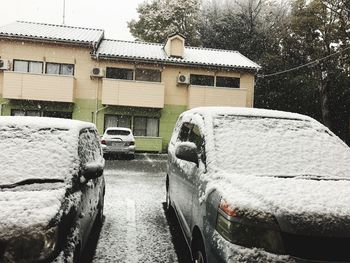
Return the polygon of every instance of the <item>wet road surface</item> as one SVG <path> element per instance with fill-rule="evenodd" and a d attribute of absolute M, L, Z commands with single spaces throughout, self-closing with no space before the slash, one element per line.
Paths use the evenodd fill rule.
<path fill-rule="evenodd" d="M 166 156 L 145 154 L 137 155 L 135 160 L 127 160 L 119 158 L 115 160 L 107 160 L 105 169 L 106 191 L 104 211 L 105 218 L 103 226 L 94 230 L 87 248 L 84 253 L 83 262 L 123 262 L 127 263 L 142 262 L 174 262 L 187 263 L 191 262 L 188 250 L 178 224 L 173 215 L 167 215 L 164 210 L 165 188 Z"/>

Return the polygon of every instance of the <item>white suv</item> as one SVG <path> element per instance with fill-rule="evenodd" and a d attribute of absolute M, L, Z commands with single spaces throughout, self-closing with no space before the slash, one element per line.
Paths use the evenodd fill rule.
<path fill-rule="evenodd" d="M 109 127 L 111 128 L 107 128 L 103 136 L 101 141 L 102 147 L 104 154 L 125 154 L 133 158 L 135 157 L 135 140 L 131 130 L 129 128 L 113 127 Z"/>

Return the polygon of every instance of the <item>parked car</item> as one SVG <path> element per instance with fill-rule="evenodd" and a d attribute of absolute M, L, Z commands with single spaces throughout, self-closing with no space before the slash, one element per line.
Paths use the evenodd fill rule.
<path fill-rule="evenodd" d="M 208 107 L 189 110 L 180 116 L 174 130 L 168 151 L 168 164 L 166 180 L 167 198 L 167 209 L 173 208 L 179 221 L 195 262 L 350 262 L 350 148 L 327 128 L 310 117 L 286 112 L 243 108 Z"/>
<path fill-rule="evenodd" d="M 1 263 L 62 262 L 78 262 L 94 223 L 102 223 L 105 188 L 105 183 L 103 175 L 104 161 L 99 137 L 95 125 L 85 122 L 51 118 L 29 117 L 0 117 L 0 259 Z"/>
<path fill-rule="evenodd" d="M 123 154 L 129 156 L 132 158 L 136 157 L 135 156 L 135 139 L 132 133 L 131 129 L 127 128 L 117 127 L 111 127 L 107 128 L 102 137 L 101 143 L 102 145 L 104 154 Z"/>

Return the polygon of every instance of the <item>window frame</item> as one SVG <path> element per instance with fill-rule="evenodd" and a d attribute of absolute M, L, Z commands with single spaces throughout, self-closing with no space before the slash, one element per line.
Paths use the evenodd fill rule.
<path fill-rule="evenodd" d="M 104 117 L 104 133 L 109 127 L 106 126 L 106 118 L 111 117 L 117 117 L 118 119 L 118 124 L 116 125 L 119 125 L 119 118 L 122 117 L 126 117 L 130 119 L 129 122 L 130 122 L 130 126 L 129 127 L 123 127 L 125 128 L 130 128 L 132 130 L 133 117 L 132 115 L 128 115 L 114 114 L 105 114 Z M 124 128 L 120 126 L 110 126 L 113 127 L 119 127 Z"/>
<path fill-rule="evenodd" d="M 215 87 L 216 81 L 216 79 L 214 75 L 197 74 L 190 74 L 190 85 L 196 86 L 209 87 Z M 194 84 L 192 82 L 192 78 L 195 77 L 203 77 L 212 78 L 212 85 Z"/>
<path fill-rule="evenodd" d="M 240 79 L 239 77 L 223 76 L 218 75 L 220 76 L 215 76 L 215 87 L 227 88 L 240 89 Z M 218 78 L 223 78 L 234 79 L 238 81 L 238 86 L 232 87 L 234 86 L 218 86 L 217 83 Z"/>
<path fill-rule="evenodd" d="M 134 73 L 134 77 L 135 81 L 150 82 L 157 83 L 161 83 L 162 81 L 162 71 L 158 69 L 142 68 L 135 68 Z M 141 80 L 137 79 L 137 72 L 140 71 L 138 72 L 143 71 L 151 71 L 159 73 L 159 81 L 149 80 Z"/>
<path fill-rule="evenodd" d="M 159 137 L 160 120 L 160 118 L 156 117 L 144 116 L 140 116 L 137 115 L 133 116 L 133 125 L 132 129 L 134 136 L 145 137 Z M 144 130 L 145 130 L 145 135 L 135 135 L 135 119 L 138 118 L 142 118 L 146 119 L 146 126 Z M 150 119 L 156 119 L 157 121 L 157 134 L 154 136 L 147 135 L 148 124 L 148 120 Z"/>
<path fill-rule="evenodd" d="M 131 81 L 135 80 L 135 70 L 130 68 L 113 67 L 112 67 L 106 67 L 106 78 L 111 79 L 124 80 Z M 120 70 L 131 71 L 132 73 L 132 79 L 115 78 L 108 77 L 108 71 L 109 69 Z"/>
<path fill-rule="evenodd" d="M 44 61 L 29 60 L 19 59 L 13 59 L 13 71 L 16 72 L 24 73 L 37 74 L 43 74 L 44 72 Z M 27 62 L 27 70 L 26 72 L 22 71 L 15 71 L 15 64 L 17 61 L 26 62 Z M 30 65 L 31 61 L 33 63 L 41 63 L 42 65 L 41 69 L 41 73 L 30 72 L 29 69 L 30 69 Z"/>
<path fill-rule="evenodd" d="M 75 64 L 64 63 L 50 62 L 46 62 L 45 65 L 45 74 L 52 75 L 69 76 L 74 76 L 75 74 Z M 59 74 L 57 74 L 47 73 L 47 68 L 48 64 L 57 65 L 59 65 Z M 60 73 L 62 72 L 62 66 L 64 65 L 68 65 L 73 66 L 73 71 L 72 75 L 68 75 Z"/>

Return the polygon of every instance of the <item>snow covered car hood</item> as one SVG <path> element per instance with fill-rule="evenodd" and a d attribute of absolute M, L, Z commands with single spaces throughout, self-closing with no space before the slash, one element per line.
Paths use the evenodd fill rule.
<path fill-rule="evenodd" d="M 66 192 L 65 183 L 56 183 L 54 184 L 40 184 L 22 186 L 18 188 L 0 190 L 0 239 L 5 239 L 15 235 L 14 231 L 21 231 L 25 229 L 31 228 L 46 227 L 52 219 L 54 219 L 60 210 Z"/>
<path fill-rule="evenodd" d="M 293 233 L 306 234 L 323 234 L 330 233 L 338 235 L 350 235 L 350 180 L 344 180 L 327 178 L 323 180 L 307 177 L 281 178 L 263 176 L 218 175 L 216 180 L 211 180 L 207 183 L 206 192 L 209 193 L 216 189 L 232 208 L 242 212 L 245 217 L 250 217 L 254 220 L 266 219 L 269 216 L 276 218 L 282 231 Z"/>

